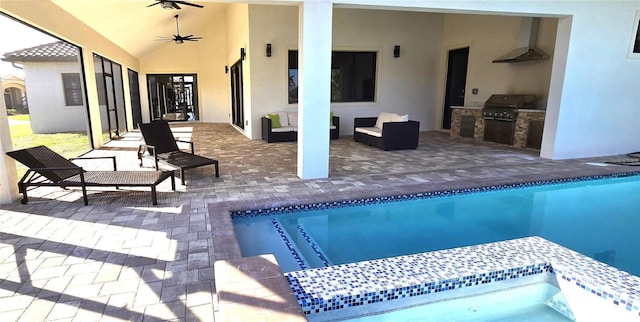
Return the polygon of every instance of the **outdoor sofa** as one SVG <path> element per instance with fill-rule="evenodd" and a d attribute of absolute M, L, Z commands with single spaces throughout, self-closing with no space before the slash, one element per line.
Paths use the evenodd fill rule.
<path fill-rule="evenodd" d="M 381 112 L 378 117 L 366 117 L 354 119 L 354 140 L 387 151 L 391 150 L 416 149 L 418 145 L 420 123 L 417 121 L 409 120 L 407 115 L 400 115 L 392 113 Z"/>
<path fill-rule="evenodd" d="M 277 112 L 261 117 L 262 135 L 262 139 L 269 143 L 278 142 L 288 142 L 297 141 L 298 121 L 298 112 Z M 333 116 L 333 111 L 330 116 L 331 123 L 330 128 L 330 139 L 335 140 L 339 138 L 340 117 Z"/>

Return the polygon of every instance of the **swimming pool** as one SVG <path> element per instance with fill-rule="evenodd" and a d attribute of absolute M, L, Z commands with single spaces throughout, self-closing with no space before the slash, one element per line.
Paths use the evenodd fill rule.
<path fill-rule="evenodd" d="M 605 183 L 637 184 L 640 172 L 603 177 L 593 177 L 466 189 L 462 190 L 434 192 L 317 204 L 286 206 L 275 208 L 230 212 L 236 228 L 243 226 L 236 224 L 253 217 L 263 217 L 271 220 L 270 232 L 249 236 L 259 241 L 258 245 L 268 245 L 265 254 L 282 252 L 291 259 L 292 267 L 304 267 L 310 263 L 303 257 L 310 253 L 313 264 L 324 267 L 286 272 L 284 276 L 303 312 L 310 321 L 336 320 L 403 307 L 419 305 L 436 300 L 448 299 L 460 292 L 465 296 L 481 287 L 500 289 L 507 285 L 546 276 L 559 284 L 577 320 L 606 320 L 627 321 L 636 320 L 640 313 L 640 278 L 537 236 L 413 254 L 328 266 L 331 260 L 316 243 L 333 236 L 312 237 L 304 232 L 304 226 L 295 225 L 301 234 L 293 235 L 302 247 L 292 242 L 293 238 L 279 223 L 278 216 L 303 212 L 367 205 L 398 204 L 393 202 L 429 199 L 440 199 L 477 192 L 492 192 L 512 189 L 523 190 L 540 187 L 567 187 L 571 189 L 601 185 Z M 534 200 L 550 200 L 549 204 L 535 208 L 534 212 L 552 209 L 567 198 L 591 199 L 593 194 L 548 194 L 542 191 Z M 537 226 L 546 231 L 553 227 L 554 219 L 549 222 L 530 220 L 530 226 Z M 586 231 L 586 239 L 600 234 L 603 226 L 599 223 Z M 618 212 L 622 208 L 613 205 L 604 207 L 603 213 Z M 633 239 L 628 241 L 616 236 L 615 244 L 638 243 Z M 619 252 L 617 250 L 604 252 L 611 262 Z M 621 197 L 628 193 L 617 191 L 610 194 L 623 203 Z M 638 192 L 637 186 L 632 186 L 631 195 Z M 608 180 L 625 177 L 632 180 Z M 506 199 L 504 203 L 511 204 L 513 200 Z M 355 308 L 360 313 L 349 313 Z M 384 238 L 377 242 L 390 242 Z M 351 248 L 359 245 L 342 245 Z"/>
<path fill-rule="evenodd" d="M 395 198 L 355 202 L 359 206 L 343 203 L 326 206 L 319 210 L 298 211 L 294 208 L 235 213 L 231 215 L 244 256 L 273 253 L 285 272 L 452 248 L 533 236 L 539 236 L 635 275 L 640 275 L 640 235 L 636 232 L 640 224 L 640 175 L 594 180 L 577 180 L 572 182 L 537 185 L 520 185 L 516 190 L 497 187 L 399 197 Z"/>

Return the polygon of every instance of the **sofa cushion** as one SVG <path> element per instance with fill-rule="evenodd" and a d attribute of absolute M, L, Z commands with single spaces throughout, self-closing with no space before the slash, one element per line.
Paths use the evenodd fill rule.
<path fill-rule="evenodd" d="M 288 132 L 295 131 L 298 129 L 290 126 L 282 126 L 284 127 L 274 128 L 272 126 L 272 132 Z"/>
<path fill-rule="evenodd" d="M 334 125 L 333 120 L 334 113 L 332 112 L 330 112 L 330 127 L 335 127 L 335 123 Z"/>
<path fill-rule="evenodd" d="M 382 129 L 375 127 L 359 127 L 354 129 L 356 130 L 354 131 L 358 132 L 376 137 L 382 137 Z"/>
<path fill-rule="evenodd" d="M 382 124 L 386 122 L 391 122 L 393 121 L 393 117 L 397 114 L 394 113 L 380 112 L 375 125 L 376 128 L 382 129 Z"/>
<path fill-rule="evenodd" d="M 291 112 L 287 113 L 288 124 L 291 126 L 296 127 L 298 126 L 298 113 L 296 112 Z"/>
<path fill-rule="evenodd" d="M 267 116 L 265 116 L 271 120 L 271 125 L 272 129 L 276 129 L 281 128 L 282 124 L 281 126 L 280 118 L 279 114 L 267 114 Z"/>

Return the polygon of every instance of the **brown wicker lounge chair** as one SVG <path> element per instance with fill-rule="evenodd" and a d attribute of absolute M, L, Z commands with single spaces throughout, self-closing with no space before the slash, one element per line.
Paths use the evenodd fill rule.
<path fill-rule="evenodd" d="M 138 158 L 142 167 L 142 159 L 146 157 L 154 159 L 156 171 L 158 168 L 158 163 L 161 162 L 180 169 L 181 184 L 185 185 L 185 170 L 208 165 L 215 165 L 215 176 L 219 178 L 219 169 L 218 160 L 212 159 L 194 154 L 194 146 L 193 142 L 175 139 L 167 121 L 161 120 L 157 120 L 149 123 L 139 124 L 140 131 L 141 131 L 146 144 L 140 145 L 138 151 Z M 190 154 L 179 149 L 177 142 L 190 143 Z"/>
<path fill-rule="evenodd" d="M 8 152 L 6 154 L 29 168 L 18 183 L 19 192 L 24 195 L 20 202 L 25 205 L 28 201 L 27 187 L 58 186 L 63 188 L 70 187 L 81 187 L 85 206 L 88 205 L 86 187 L 113 187 L 117 188 L 121 186 L 136 187 L 150 187 L 153 205 L 157 205 L 156 186 L 167 178 L 171 178 L 172 189 L 175 190 L 175 181 L 173 172 L 169 171 L 117 171 L 115 157 L 84 157 L 67 159 L 45 146 L 39 146 L 30 148 Z M 71 160 L 103 159 L 112 158 L 113 166 L 113 171 L 87 171 L 75 164 Z"/>

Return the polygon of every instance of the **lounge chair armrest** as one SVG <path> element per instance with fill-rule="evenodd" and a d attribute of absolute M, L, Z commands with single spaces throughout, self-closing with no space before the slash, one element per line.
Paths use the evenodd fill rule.
<path fill-rule="evenodd" d="M 145 150 L 149 152 L 149 154 L 157 158 L 155 151 L 155 146 L 146 144 L 140 144 L 138 150 L 138 158 L 141 159 L 145 152 Z"/>
<path fill-rule="evenodd" d="M 176 142 L 187 143 L 191 146 L 190 147 L 191 154 L 195 154 L 194 149 L 194 143 L 192 141 L 182 140 L 176 140 Z"/>
<path fill-rule="evenodd" d="M 100 156 L 96 157 L 80 157 L 70 158 L 68 159 L 72 161 L 75 160 L 87 160 L 106 159 L 112 159 L 113 171 L 117 170 L 116 159 L 116 157 L 114 156 Z"/>

